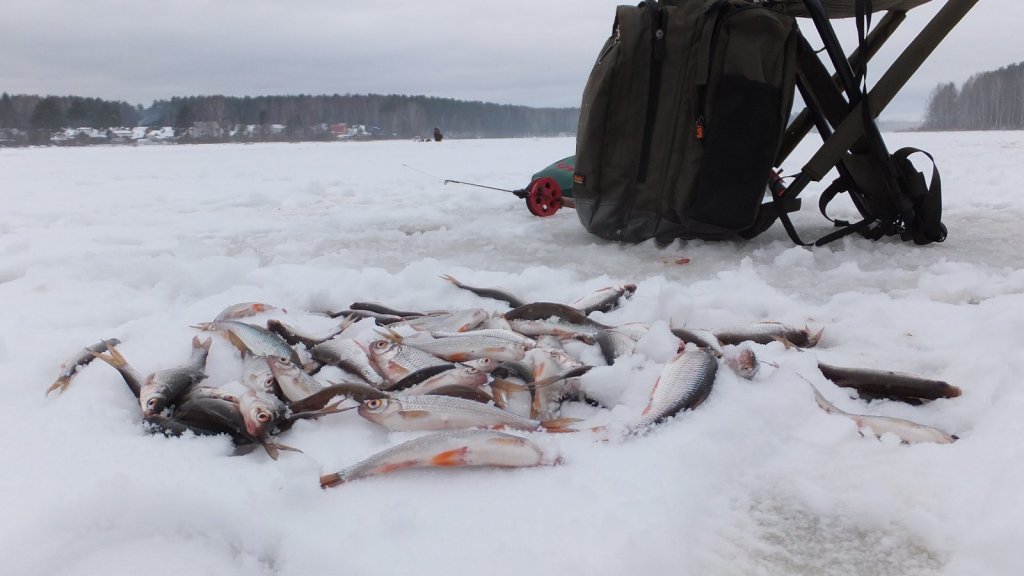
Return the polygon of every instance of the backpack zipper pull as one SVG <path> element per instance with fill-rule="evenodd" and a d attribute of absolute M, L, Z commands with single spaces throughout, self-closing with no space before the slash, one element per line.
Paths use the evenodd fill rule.
<path fill-rule="evenodd" d="M 701 142 L 705 136 L 704 119 L 703 114 L 696 119 L 696 139 Z"/>

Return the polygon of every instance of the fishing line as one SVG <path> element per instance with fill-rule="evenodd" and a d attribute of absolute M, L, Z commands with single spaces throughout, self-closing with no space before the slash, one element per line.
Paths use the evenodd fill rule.
<path fill-rule="evenodd" d="M 428 173 L 424 171 L 411 166 L 405 163 L 400 164 L 406 168 L 413 171 L 429 177 L 438 180 L 445 181 L 445 179 L 435 175 Z"/>

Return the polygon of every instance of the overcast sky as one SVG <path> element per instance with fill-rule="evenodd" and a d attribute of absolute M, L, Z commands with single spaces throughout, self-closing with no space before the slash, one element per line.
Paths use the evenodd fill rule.
<path fill-rule="evenodd" d="M 222 94 L 229 95 L 384 93 L 415 94 L 535 106 L 577 106 L 593 60 L 610 31 L 615 6 L 624 0 L 497 1 L 479 0 L 393 0 L 386 2 L 339 0 L 177 0 L 160 3 L 146 0 L 0 0 L 0 93 L 92 96 L 146 105 L 171 96 Z M 930 91 L 940 82 L 961 83 L 974 73 L 1024 61 L 1024 20 L 1012 0 L 981 0 L 933 55 L 882 117 L 892 119 L 920 119 Z M 936 0 L 912 11 L 892 44 L 904 45 L 945 0 Z M 845 19 L 836 23 L 845 39 L 853 37 L 854 22 Z M 891 49 L 878 58 L 879 65 L 895 56 Z M 878 79 L 882 67 L 876 64 L 868 79 Z"/>

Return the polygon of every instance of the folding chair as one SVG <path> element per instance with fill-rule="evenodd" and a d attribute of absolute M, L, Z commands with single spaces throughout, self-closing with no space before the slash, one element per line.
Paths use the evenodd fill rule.
<path fill-rule="evenodd" d="M 780 166 L 813 127 L 823 139 L 823 144 L 787 187 L 780 178 L 773 178 L 770 187 L 773 197 L 753 235 L 766 229 L 778 217 L 795 243 L 806 245 L 797 234 L 787 214 L 799 208 L 799 196 L 809 183 L 821 181 L 834 167 L 840 176 L 822 194 L 818 207 L 827 218 L 826 205 L 840 192 L 848 192 L 863 219 L 855 223 L 835 221 L 838 230 L 814 242 L 819 246 L 855 232 L 873 240 L 893 234 L 921 245 L 945 240 L 947 230 L 941 222 L 941 193 L 938 171 L 934 167 L 930 183 L 906 158 L 917 150 L 909 147 L 890 154 L 875 120 L 938 45 L 975 4 L 978 0 L 948 0 L 868 92 L 863 81 L 866 64 L 905 19 L 907 11 L 930 0 L 781 0 L 788 13 L 811 20 L 824 46 L 824 52 L 836 73 L 831 74 L 804 36 L 798 44 L 797 87 L 807 107 L 789 123 L 774 165 Z M 838 40 L 831 19 L 854 18 L 858 29 L 859 47 L 847 58 Z M 887 11 L 879 23 L 867 34 L 873 11 Z"/>

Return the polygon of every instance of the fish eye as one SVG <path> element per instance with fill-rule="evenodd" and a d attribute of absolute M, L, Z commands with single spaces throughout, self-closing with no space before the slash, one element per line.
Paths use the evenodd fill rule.
<path fill-rule="evenodd" d="M 152 409 L 157 407 L 159 401 L 158 398 L 154 397 L 147 400 L 146 405 L 148 408 Z"/>
<path fill-rule="evenodd" d="M 256 418 L 259 422 L 264 423 L 270 421 L 271 417 L 270 413 L 262 410 L 257 412 Z"/>
<path fill-rule="evenodd" d="M 378 340 L 373 343 L 373 348 L 377 350 L 383 350 L 387 348 L 388 344 L 386 341 L 382 340 Z"/>
<path fill-rule="evenodd" d="M 373 410 L 378 410 L 384 406 L 384 399 L 371 399 L 364 402 L 365 405 L 368 409 Z"/>

